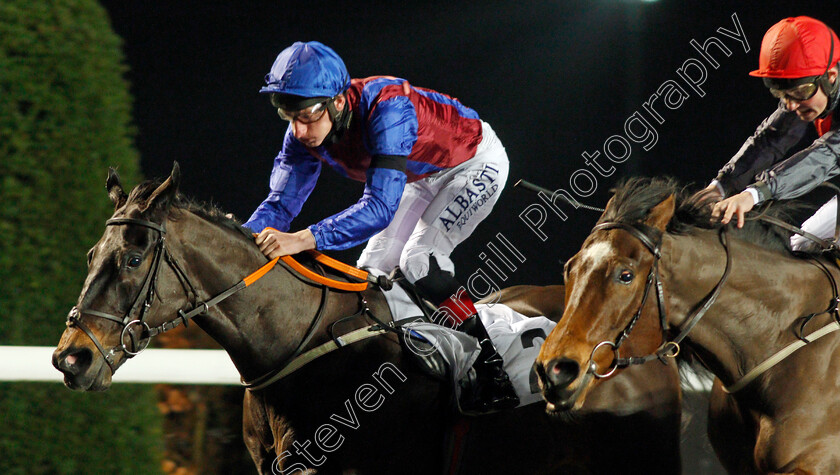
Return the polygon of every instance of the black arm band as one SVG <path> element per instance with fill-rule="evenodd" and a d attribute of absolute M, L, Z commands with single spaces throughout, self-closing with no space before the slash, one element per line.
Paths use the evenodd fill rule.
<path fill-rule="evenodd" d="M 370 168 L 380 168 L 393 169 L 405 173 L 407 164 L 407 157 L 403 156 L 387 155 L 374 155 L 370 164 Z"/>

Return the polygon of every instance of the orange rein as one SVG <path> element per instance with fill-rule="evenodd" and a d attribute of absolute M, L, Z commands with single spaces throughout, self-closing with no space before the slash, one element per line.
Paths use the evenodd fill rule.
<path fill-rule="evenodd" d="M 243 279 L 246 287 L 249 286 L 258 280 L 274 267 L 279 259 L 283 260 L 290 267 L 305 277 L 316 282 L 335 289 L 349 291 L 359 292 L 367 289 L 368 283 L 366 282 L 354 283 L 342 282 L 320 275 L 305 267 L 290 256 L 284 256 L 273 259 L 256 271 Z M 334 269 L 356 278 L 366 280 L 369 273 L 331 258 L 317 251 L 310 250 L 309 253 L 319 262 Z"/>
<path fill-rule="evenodd" d="M 246 287 L 249 286 L 262 277 L 269 271 L 272 269 L 277 262 L 279 258 L 274 258 L 266 264 L 248 276 L 243 279 Z"/>
<path fill-rule="evenodd" d="M 351 276 L 360 279 L 365 280 L 365 282 L 355 283 L 342 282 L 320 275 L 305 267 L 295 260 L 290 256 L 284 256 L 280 258 L 293 269 L 305 277 L 318 283 L 340 290 L 359 292 L 367 289 L 368 283 L 366 280 L 368 277 L 368 272 L 353 267 L 331 258 L 315 250 L 309 250 L 308 252 L 319 262 L 327 266 Z"/>
<path fill-rule="evenodd" d="M 307 278 L 317 283 L 339 290 L 358 292 L 366 290 L 368 285 L 369 273 L 355 267 L 351 266 L 327 256 L 320 252 L 315 250 L 308 250 L 307 252 L 311 254 L 317 262 L 350 276 L 363 281 L 359 283 L 353 283 L 343 282 L 323 276 L 307 268 L 298 262 L 292 256 L 286 256 L 275 258 L 252 274 L 243 279 L 247 287 L 248 286 L 263 276 L 274 267 L 278 259 L 283 260 L 288 266 Z M 252 233 L 255 238 L 257 233 Z"/>

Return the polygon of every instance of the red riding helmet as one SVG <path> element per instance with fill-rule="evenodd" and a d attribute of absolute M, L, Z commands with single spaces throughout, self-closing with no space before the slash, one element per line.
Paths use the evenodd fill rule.
<path fill-rule="evenodd" d="M 749 72 L 751 76 L 767 78 L 789 79 L 823 75 L 840 60 L 840 42 L 835 32 L 821 21 L 805 16 L 787 18 L 772 26 L 765 35 L 762 41 L 759 59 L 759 69 Z"/>

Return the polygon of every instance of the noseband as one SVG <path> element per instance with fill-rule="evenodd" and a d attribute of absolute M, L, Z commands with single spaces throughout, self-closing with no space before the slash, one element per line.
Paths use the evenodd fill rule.
<path fill-rule="evenodd" d="M 655 359 L 659 360 L 664 364 L 667 358 L 673 358 L 679 355 L 681 342 L 695 326 L 715 301 L 728 277 L 731 267 L 731 258 L 728 242 L 727 227 L 721 227 L 719 232 L 721 241 L 726 253 L 726 266 L 722 276 L 714 288 L 700 303 L 693 313 L 688 316 L 685 324 L 678 335 L 673 340 L 668 340 L 669 327 L 666 310 L 664 292 L 659 273 L 663 232 L 655 228 L 642 224 L 630 224 L 622 222 L 607 222 L 596 225 L 592 232 L 601 230 L 618 229 L 626 231 L 639 240 L 654 255 L 654 261 L 648 274 L 640 305 L 630 321 L 614 341 L 605 340 L 596 345 L 591 352 L 587 368 L 586 379 L 592 376 L 599 379 L 611 376 L 617 369 L 646 363 Z M 660 323 L 663 342 L 655 352 L 647 356 L 623 358 L 619 356 L 619 349 L 637 323 L 653 286 L 656 286 Z M 596 351 L 605 346 L 611 347 L 614 354 L 613 367 L 605 373 L 599 373 L 594 358 Z M 579 390 L 585 385 L 586 381 L 579 386 Z"/>

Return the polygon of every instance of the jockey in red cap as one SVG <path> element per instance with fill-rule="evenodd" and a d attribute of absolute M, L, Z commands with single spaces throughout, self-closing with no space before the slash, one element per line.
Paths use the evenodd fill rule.
<path fill-rule="evenodd" d="M 806 193 L 824 181 L 840 173 L 840 135 L 836 132 L 840 125 L 840 118 L 836 119 L 838 97 L 838 62 L 840 58 L 840 42 L 834 31 L 823 23 L 810 17 L 789 17 L 772 26 L 763 37 L 759 60 L 759 69 L 750 72 L 750 76 L 761 77 L 773 96 L 779 99 L 778 109 L 760 125 L 755 133 L 720 171 L 707 189 L 718 191 L 722 197 L 729 196 L 715 205 L 713 214 L 726 224 L 735 215 L 739 227 L 743 226 L 745 212 L 766 199 L 791 199 Z M 802 226 L 805 230 L 824 238 L 833 237 L 837 202 L 833 198 Z M 792 150 L 808 131 L 809 123 L 813 123 L 820 137 L 804 150 Z M 796 250 L 807 242 L 800 236 L 794 236 L 791 242 Z"/>

